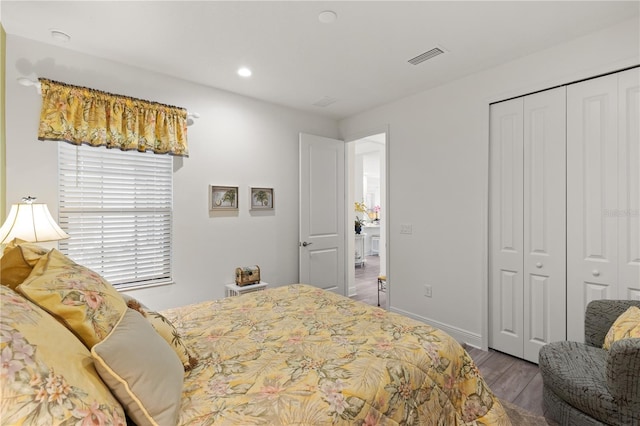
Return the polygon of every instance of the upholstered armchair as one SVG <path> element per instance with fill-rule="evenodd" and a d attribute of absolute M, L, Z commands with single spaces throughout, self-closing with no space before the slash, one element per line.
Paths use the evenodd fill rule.
<path fill-rule="evenodd" d="M 640 301 L 624 300 L 597 300 L 589 303 L 585 315 L 585 343 L 563 341 L 550 343 L 541 349 L 539 355 L 539 366 L 543 381 L 543 400 L 546 418 L 562 425 L 588 426 L 595 425 L 640 425 L 640 338 L 632 338 L 615 341 L 608 350 L 603 349 L 603 343 L 606 335 L 615 320 L 632 305 L 640 307 Z"/>

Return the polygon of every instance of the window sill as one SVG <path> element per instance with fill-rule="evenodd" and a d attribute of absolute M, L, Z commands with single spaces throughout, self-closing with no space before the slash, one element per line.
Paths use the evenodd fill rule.
<path fill-rule="evenodd" d="M 116 287 L 117 292 L 126 292 L 134 290 L 138 290 L 166 286 L 173 285 L 176 283 L 172 280 L 168 281 L 148 284 L 137 284 L 125 286 Z"/>

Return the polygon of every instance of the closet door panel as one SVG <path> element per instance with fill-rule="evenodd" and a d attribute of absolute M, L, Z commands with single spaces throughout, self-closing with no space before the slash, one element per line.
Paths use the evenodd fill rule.
<path fill-rule="evenodd" d="M 614 74 L 568 86 L 567 91 L 567 278 L 567 339 L 579 341 L 584 341 L 584 313 L 587 303 L 596 298 L 614 298 L 618 297 L 617 219 L 608 213 L 617 209 L 618 190 L 617 121 L 617 86 L 618 76 Z"/>
<path fill-rule="evenodd" d="M 640 300 L 640 123 L 640 71 L 638 68 L 619 73 L 618 92 L 618 115 L 619 119 L 618 152 L 619 187 L 618 210 L 614 212 L 618 219 L 619 269 L 618 298 Z"/>
<path fill-rule="evenodd" d="M 491 211 L 490 228 L 490 277 L 491 347 L 507 353 L 521 357 L 523 350 L 523 320 L 522 315 L 523 293 L 523 204 L 522 191 L 523 179 L 522 175 L 523 147 L 522 98 L 491 105 L 490 142 L 490 207 Z"/>
<path fill-rule="evenodd" d="M 524 97 L 524 296 L 524 358 L 537 364 L 539 348 L 552 341 L 566 340 L 566 247 L 565 243 L 566 225 L 566 88 L 560 87 Z"/>
<path fill-rule="evenodd" d="M 552 340 L 549 336 L 554 332 L 550 328 L 555 325 L 549 317 L 550 292 L 551 282 L 550 278 L 542 275 L 527 274 L 528 281 L 525 285 L 525 318 L 524 359 L 537 363 L 538 361 L 538 352 L 541 346 Z M 564 308 L 561 313 L 564 314 Z"/>

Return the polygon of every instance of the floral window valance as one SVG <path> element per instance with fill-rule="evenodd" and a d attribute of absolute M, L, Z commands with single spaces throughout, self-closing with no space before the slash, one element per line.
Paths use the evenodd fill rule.
<path fill-rule="evenodd" d="M 70 85 L 46 79 L 40 78 L 42 97 L 42 106 L 38 136 L 38 140 L 47 140 L 64 141 L 75 144 L 87 144 L 93 146 L 103 146 L 125 150 L 151 151 L 160 154 L 168 153 L 179 156 L 188 156 L 187 133 L 187 113 L 186 109 L 129 97 L 112 94 L 88 88 Z"/>

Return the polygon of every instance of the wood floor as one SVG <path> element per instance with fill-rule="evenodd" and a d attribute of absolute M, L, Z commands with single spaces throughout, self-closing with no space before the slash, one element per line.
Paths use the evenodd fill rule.
<path fill-rule="evenodd" d="M 518 406 L 537 415 L 543 415 L 542 398 L 542 379 L 537 365 L 505 354 L 494 350 L 486 352 L 476 348 L 466 347 L 467 351 L 478 367 L 491 390 L 500 398 L 513 403 Z M 355 276 L 355 284 L 357 295 L 352 298 L 377 307 L 378 302 L 377 279 L 379 272 L 379 256 L 367 256 L 364 267 L 356 267 Z M 386 307 L 386 293 L 380 293 L 380 303 L 381 307 Z"/>
<path fill-rule="evenodd" d="M 366 256 L 364 266 L 359 266 L 355 268 L 355 284 L 357 295 L 352 298 L 371 305 L 378 305 L 377 277 L 379 276 L 380 264 L 380 258 L 377 256 Z M 380 292 L 380 306 L 385 307 L 386 305 L 386 293 Z"/>

